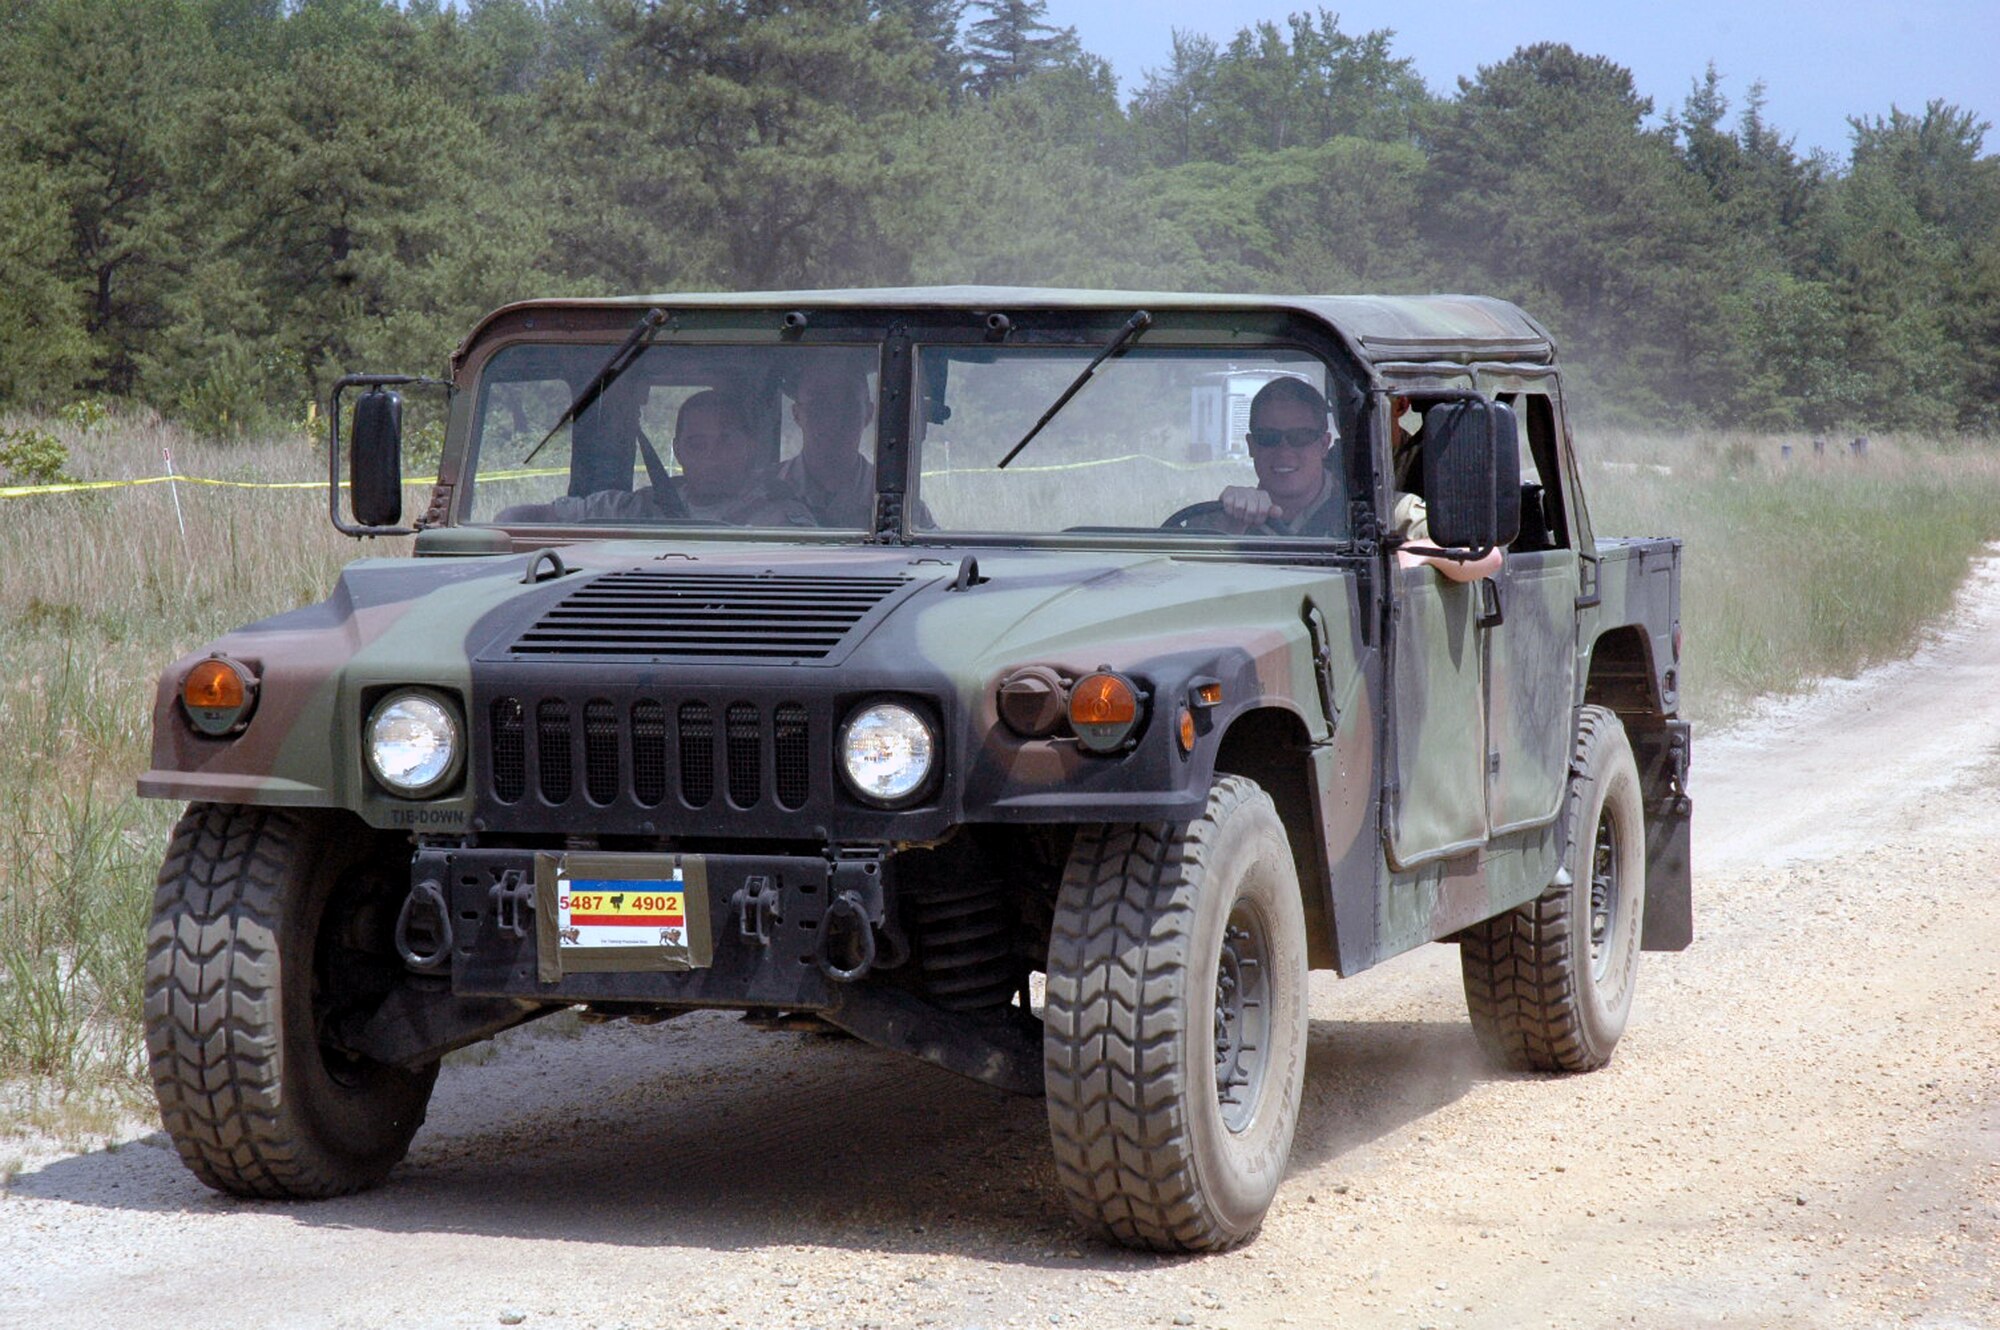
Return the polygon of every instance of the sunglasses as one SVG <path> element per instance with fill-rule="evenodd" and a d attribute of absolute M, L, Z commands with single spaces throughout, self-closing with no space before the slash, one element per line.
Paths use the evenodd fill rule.
<path fill-rule="evenodd" d="M 1248 430 L 1248 441 L 1254 447 L 1269 448 L 1281 445 L 1294 448 L 1302 448 L 1319 444 L 1327 433 L 1323 427 L 1295 427 L 1291 428 L 1255 427 Z"/>

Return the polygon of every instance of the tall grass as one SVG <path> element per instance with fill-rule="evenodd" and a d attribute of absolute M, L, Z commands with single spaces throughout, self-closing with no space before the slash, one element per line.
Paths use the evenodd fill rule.
<path fill-rule="evenodd" d="M 43 1074 L 64 1085 L 126 1082 L 139 1068 L 139 973 L 152 878 L 178 808 L 133 797 L 133 777 L 148 765 L 153 684 L 166 664 L 236 624 L 321 599 L 347 559 L 401 550 L 397 541 L 357 545 L 330 531 L 320 490 L 254 491 L 181 486 L 179 518 L 166 486 L 75 496 L 0 500 L 0 1075 Z M 1841 455 L 1815 460 L 1803 438 L 1784 463 L 1777 438 L 1588 436 L 1579 439 L 1597 529 L 1610 534 L 1677 534 L 1687 541 L 1684 611 L 1687 695 L 1697 719 L 1724 718 L 1746 698 L 1897 654 L 1946 605 L 1980 541 L 2000 536 L 2000 454 L 1877 439 L 1866 462 Z M 154 422 L 117 419 L 92 429 L 73 423 L 48 424 L 71 449 L 67 470 L 83 479 L 159 475 L 164 443 L 182 472 L 217 477 L 312 481 L 324 475 L 320 453 L 300 436 L 214 446 Z"/>
<path fill-rule="evenodd" d="M 1873 438 L 1864 457 L 1852 454 L 1842 441 L 1816 456 L 1808 440 L 1722 434 L 1675 438 L 1612 434 L 1578 439 L 1594 524 L 1599 533 L 1626 535 L 1672 534 L 1684 538 L 1684 694 L 1697 721 L 1725 721 L 1756 695 L 1792 691 L 1814 677 L 1841 676 L 1905 652 L 1921 627 L 1943 613 L 1982 543 L 2000 538 L 2000 447 L 1943 447 L 1908 438 Z"/>
<path fill-rule="evenodd" d="M 0 1074 L 28 1072 L 75 1084 L 128 1076 L 140 1066 L 140 974 L 151 885 L 176 808 L 134 797 L 133 778 L 148 765 L 154 680 L 167 663 L 237 623 L 318 600 L 356 548 L 325 524 L 323 490 L 255 491 L 181 485 L 177 495 L 157 485 L 105 492 L 0 500 Z M 116 420 L 100 425 L 40 421 L 69 447 L 68 473 L 84 480 L 162 475 L 164 444 L 182 473 L 221 478 L 307 480 L 324 475 L 321 457 L 303 437 L 211 446 L 152 420 Z"/>

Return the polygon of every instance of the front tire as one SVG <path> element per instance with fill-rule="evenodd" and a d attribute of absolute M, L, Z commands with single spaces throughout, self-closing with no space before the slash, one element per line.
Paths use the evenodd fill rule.
<path fill-rule="evenodd" d="M 1535 900 L 1465 931 L 1461 939 L 1461 966 L 1469 1013 L 1480 1047 L 1494 1063 L 1509 1069 L 1580 1072 L 1606 1066 L 1628 1020 L 1635 985 L 1645 887 L 1643 806 L 1635 761 L 1622 722 L 1605 707 L 1582 707 L 1566 807 L 1567 840 L 1561 862 L 1565 872 Z"/>
<path fill-rule="evenodd" d="M 1063 879 L 1048 959 L 1044 1041 L 1048 1112 L 1058 1172 L 1076 1213 L 1092 1229 L 1122 1245 L 1168 1253 L 1231 1248 L 1257 1232 L 1286 1169 L 1302 1091 L 1307 1029 L 1305 931 L 1302 900 L 1287 838 L 1269 797 L 1251 780 L 1224 776 L 1215 783 L 1202 816 L 1189 823 L 1111 826 L 1079 834 Z"/>
<path fill-rule="evenodd" d="M 149 1065 L 164 1125 L 185 1165 L 210 1188 L 258 1199 L 338 1196 L 377 1184 L 402 1157 L 424 1118 L 437 1064 L 414 1072 L 341 1053 L 327 1035 L 343 1020 L 357 1017 L 355 988 L 393 981 L 393 952 L 383 958 L 383 900 L 395 883 L 369 873 L 380 844 L 375 834 L 346 813 L 193 803 L 177 825 L 156 887 L 145 974 L 145 1023 Z"/>

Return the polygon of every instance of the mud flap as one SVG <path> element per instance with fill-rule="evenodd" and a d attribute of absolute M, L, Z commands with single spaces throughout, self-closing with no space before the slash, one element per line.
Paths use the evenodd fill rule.
<path fill-rule="evenodd" d="M 1684 950 L 1692 941 L 1691 833 L 1692 805 L 1685 786 L 1691 749 L 1691 728 L 1687 721 L 1669 721 L 1661 730 L 1645 735 L 1637 746 L 1647 820 L 1646 851 L 1646 897 L 1640 949 L 1650 951 Z"/>

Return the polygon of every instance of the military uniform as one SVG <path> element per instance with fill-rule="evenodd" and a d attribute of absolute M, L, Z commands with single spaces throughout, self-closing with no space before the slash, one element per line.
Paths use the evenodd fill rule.
<path fill-rule="evenodd" d="M 698 501 L 685 494 L 680 476 L 669 479 L 672 497 L 663 503 L 650 485 L 632 491 L 606 490 L 579 496 L 566 495 L 545 503 L 515 505 L 499 513 L 496 521 L 557 524 L 630 522 L 641 524 L 668 519 L 682 508 L 693 520 L 740 526 L 811 527 L 817 525 L 810 511 L 774 473 L 761 473 L 741 492 L 722 500 Z"/>
<path fill-rule="evenodd" d="M 781 463 L 776 472 L 776 478 L 822 527 L 869 530 L 874 522 L 876 492 L 874 467 L 864 461 L 853 467 L 848 481 L 832 489 L 821 487 L 807 471 L 802 455 L 796 455 Z M 928 507 L 918 500 L 913 514 L 914 525 L 920 529 L 933 529 L 936 525 Z"/>
<path fill-rule="evenodd" d="M 1340 508 L 1340 488 L 1331 472 L 1326 472 L 1317 496 L 1295 518 L 1287 519 L 1275 515 L 1252 527 L 1238 522 L 1221 509 L 1196 515 L 1187 522 L 1186 530 L 1224 534 L 1263 534 L 1325 538 L 1336 534 L 1336 526 L 1342 519 Z"/>
<path fill-rule="evenodd" d="M 851 467 L 848 481 L 831 489 L 820 486 L 807 470 L 801 454 L 781 462 L 775 477 L 820 525 L 832 528 L 868 529 L 873 522 L 875 498 L 874 468 L 860 459 Z"/>
<path fill-rule="evenodd" d="M 1428 544 L 1430 540 L 1428 526 L 1426 501 L 1420 496 L 1405 492 L 1397 492 L 1394 499 L 1391 521 L 1391 534 L 1399 536 L 1413 543 Z"/>

